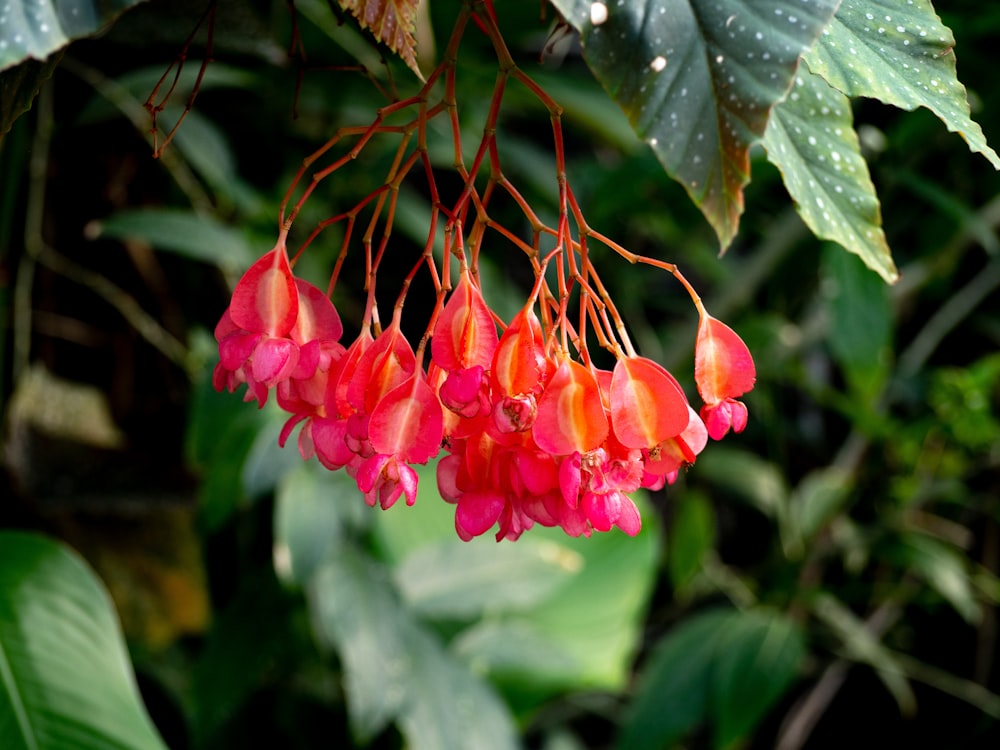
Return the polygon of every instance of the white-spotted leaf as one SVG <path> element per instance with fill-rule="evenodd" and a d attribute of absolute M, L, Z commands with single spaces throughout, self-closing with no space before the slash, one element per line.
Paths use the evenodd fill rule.
<path fill-rule="evenodd" d="M 750 178 L 749 148 L 762 138 L 773 106 L 784 97 L 791 84 L 801 54 L 813 44 L 836 10 L 838 0 L 720 0 L 716 2 L 693 2 L 686 0 L 593 3 L 588 0 L 554 0 L 554 4 L 581 33 L 584 56 L 600 82 L 625 111 L 638 135 L 648 142 L 669 174 L 681 183 L 712 225 L 725 248 L 736 234 L 743 209 L 743 189 Z"/>
<path fill-rule="evenodd" d="M 764 144 L 769 160 L 780 169 L 787 190 L 796 202 L 799 213 L 809 228 L 819 237 L 836 242 L 860 257 L 868 267 L 880 274 L 886 281 L 894 282 L 898 275 L 881 224 L 880 205 L 854 128 L 850 102 L 846 96 L 803 67 L 799 71 L 789 96 L 774 110 L 765 133 Z"/>
<path fill-rule="evenodd" d="M 73 40 L 93 34 L 126 9 L 135 4 L 140 0 L 108 0 L 101 2 L 94 0 L 10 0 L 0 7 L 0 71 L 30 58 L 42 60 L 63 47 Z"/>
<path fill-rule="evenodd" d="M 928 108 L 952 131 L 961 134 L 972 150 L 983 154 L 996 169 L 1000 169 L 1000 157 L 988 146 L 980 126 L 971 119 L 966 90 L 957 77 L 953 35 L 936 14 L 929 0 L 843 0 L 835 18 L 824 31 L 819 42 L 804 58 L 810 69 L 849 97 L 871 97 L 906 110 L 913 110 L 921 106 Z"/>

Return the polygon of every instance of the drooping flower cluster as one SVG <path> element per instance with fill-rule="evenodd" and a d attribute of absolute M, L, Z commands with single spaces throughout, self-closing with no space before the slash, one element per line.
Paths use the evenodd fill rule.
<path fill-rule="evenodd" d="M 370 126 L 343 128 L 304 162 L 281 205 L 279 242 L 244 273 L 215 331 L 221 357 L 212 379 L 217 390 L 246 388 L 245 399 L 263 406 L 274 390 L 276 403 L 290 415 L 279 440 L 283 446 L 298 426 L 298 451 L 332 470 L 344 469 L 356 482 L 367 503 L 387 509 L 403 497 L 408 505 L 417 500 L 418 466 L 439 455 L 436 484 L 443 499 L 455 505 L 456 533 L 466 541 L 495 527 L 497 539 L 516 539 L 535 524 L 560 527 L 574 537 L 617 528 L 634 536 L 642 523 L 629 493 L 670 483 L 713 440 L 747 426 L 747 408 L 738 399 L 754 385 L 754 364 L 745 344 L 731 329 L 707 313 L 699 297 L 673 264 L 633 254 L 587 225 L 567 178 L 558 104 L 515 65 L 501 38 L 491 2 L 462 4 L 445 54 L 417 95 L 382 107 Z M 704 405 L 696 412 L 676 379 L 664 367 L 635 353 L 620 315 L 590 258 L 588 242 L 602 245 L 633 263 L 645 263 L 671 273 L 689 293 L 699 315 L 693 377 Z M 375 134 L 396 136 L 400 145 L 382 184 L 350 209 L 321 221 L 295 257 L 327 226 L 343 223 L 342 246 L 326 292 L 295 276 L 285 239 L 304 202 L 322 180 L 351 163 Z M 558 220 L 546 226 L 503 172 L 496 133 L 504 91 L 512 79 L 524 84 L 549 112 L 559 192 Z M 389 325 L 380 325 L 375 294 L 376 278 L 387 251 L 401 182 L 412 172 L 426 177 L 431 219 L 425 248 L 404 282 Z M 489 111 L 475 158 L 466 166 L 455 85 L 458 45 L 470 20 L 490 38 L 500 64 Z M 477 271 L 486 233 L 494 233 L 529 260 L 536 284 L 513 320 L 503 321 L 487 306 Z M 359 333 L 349 345 L 342 344 L 343 325 L 330 297 L 357 226 L 363 223 L 366 302 Z M 416 352 L 400 328 L 406 292 L 417 271 L 426 266 L 437 293 L 436 303 Z M 446 117 L 461 190 L 449 204 L 435 181 L 436 166 L 426 145 L 431 118 Z M 520 208 L 531 240 L 499 224 L 489 213 L 495 195 L 506 195 Z M 589 353 L 588 338 L 615 357 L 611 370 L 599 368 Z M 331 159 L 305 180 L 307 170 L 321 158 Z M 335 157 L 335 148 L 353 137 L 355 144 Z M 387 120 L 409 114 L 413 119 L 393 125 Z M 575 323 L 570 321 L 570 304 L 580 306 Z M 443 248 L 437 232 L 444 222 Z M 373 241 L 381 223 L 381 242 Z"/>
<path fill-rule="evenodd" d="M 695 380 L 705 404 L 698 415 L 677 381 L 665 368 L 646 358 L 622 353 L 610 372 L 574 358 L 536 316 L 534 295 L 501 332 L 476 280 L 465 264 L 433 327 L 430 362 L 425 369 L 399 327 L 399 315 L 375 337 L 367 325 L 346 349 L 339 341 L 343 327 L 328 295 L 294 275 L 282 243 L 246 271 L 215 331 L 221 355 L 213 377 L 216 389 L 233 391 L 246 383 L 246 399 L 263 406 L 274 389 L 278 405 L 291 414 L 280 439 L 283 445 L 300 422 L 299 449 L 304 459 L 315 457 L 330 470 L 344 469 L 354 478 L 367 503 L 387 509 L 401 497 L 413 504 L 419 479 L 413 465 L 427 462 L 445 448 L 436 468 L 440 495 L 455 506 L 456 533 L 465 541 L 497 527 L 497 539 L 516 539 L 533 525 L 558 526 L 574 537 L 617 527 L 631 536 L 640 530 L 640 515 L 629 494 L 641 488 L 657 489 L 673 481 L 681 467 L 693 463 L 709 439 L 745 428 L 748 411 L 737 398 L 754 386 L 754 365 L 745 344 L 729 327 L 702 312 L 695 353 Z"/>

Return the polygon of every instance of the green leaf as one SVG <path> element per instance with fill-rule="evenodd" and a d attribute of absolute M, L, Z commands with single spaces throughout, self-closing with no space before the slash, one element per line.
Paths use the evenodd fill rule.
<path fill-rule="evenodd" d="M 731 747 L 750 734 L 794 680 L 805 657 L 804 637 L 798 624 L 779 612 L 763 609 L 740 611 L 713 609 L 695 615 L 677 626 L 656 645 L 641 675 L 637 692 L 619 741 L 619 750 L 672 747 L 700 724 L 708 723 L 712 728 L 714 748 Z"/>
<path fill-rule="evenodd" d="M 824 31 L 819 43 L 804 57 L 811 71 L 823 77 L 832 86 L 850 97 L 871 97 L 906 110 L 912 110 L 922 106 L 929 109 L 953 132 L 958 132 L 966 141 L 972 151 L 982 153 L 996 169 L 1000 169 L 1000 157 L 987 143 L 979 125 L 972 120 L 966 91 L 957 77 L 953 35 L 936 14 L 929 0 L 843 0 L 835 18 Z"/>
<path fill-rule="evenodd" d="M 311 599 L 315 606 L 320 633 L 336 646 L 345 667 L 344 680 L 352 728 L 360 740 L 369 739 L 389 722 L 397 719 L 409 746 L 415 750 L 460 750 L 470 747 L 485 750 L 513 750 L 518 746 L 512 718 L 492 688 L 442 647 L 439 641 L 415 621 L 396 595 L 386 569 L 348 543 L 337 547 L 315 576 Z"/>
<path fill-rule="evenodd" d="M 874 398 L 887 378 L 891 353 L 893 316 L 888 288 L 854 256 L 843 253 L 837 247 L 827 246 L 823 250 L 821 270 L 829 320 L 828 336 L 833 356 L 843 369 L 852 388 L 867 399 Z"/>
<path fill-rule="evenodd" d="M 140 0 L 10 0 L 3 8 L 0 25 L 0 71 L 30 58 L 43 60 L 72 41 L 96 33 L 126 9 L 137 4 Z"/>
<path fill-rule="evenodd" d="M 474 675 L 466 664 L 460 662 L 442 648 L 439 641 L 422 628 L 415 628 L 409 633 L 408 644 L 414 658 L 412 680 L 408 686 L 408 705 L 400 719 L 401 728 L 407 740 L 407 747 L 416 750 L 518 750 L 519 744 L 514 723 L 506 707 L 491 686 L 484 680 Z"/>
<path fill-rule="evenodd" d="M 175 252 L 197 260 L 214 264 L 229 274 L 240 272 L 251 264 L 259 253 L 252 249 L 241 231 L 209 216 L 186 210 L 167 208 L 148 208 L 122 211 L 88 226 L 88 236 L 94 238 L 141 239 L 160 250 Z"/>
<path fill-rule="evenodd" d="M 643 750 L 671 747 L 708 718 L 712 665 L 717 656 L 716 643 L 719 634 L 732 614 L 729 610 L 713 609 L 695 615 L 680 623 L 656 644 L 640 676 L 635 696 L 629 709 L 618 743 L 619 750 Z"/>
<path fill-rule="evenodd" d="M 536 624 L 513 617 L 506 617 L 501 619 L 491 618 L 478 621 L 457 635 L 451 645 L 454 650 L 473 665 L 479 672 L 488 674 L 494 679 L 518 682 L 518 695 L 528 691 L 539 694 L 549 691 L 554 692 L 567 686 L 566 675 L 574 673 L 577 668 L 577 659 L 564 647 L 561 638 L 541 631 Z"/>
<path fill-rule="evenodd" d="M 193 728 L 198 739 L 195 746 L 208 748 L 222 746 L 217 735 L 234 719 L 256 690 L 283 670 L 290 670 L 293 652 L 298 645 L 291 622 L 296 599 L 279 585 L 270 569 L 243 572 L 239 590 L 220 615 L 216 617 L 191 673 Z"/>
<path fill-rule="evenodd" d="M 795 202 L 799 213 L 809 228 L 819 237 L 836 242 L 859 257 L 888 282 L 894 282 L 898 276 L 882 227 L 880 205 L 854 128 L 850 102 L 846 96 L 831 87 L 821 78 L 801 67 L 795 78 L 795 83 L 787 99 L 775 108 L 765 133 L 764 144 L 768 158 L 781 171 L 785 185 Z"/>
<path fill-rule="evenodd" d="M 715 641 L 717 656 L 712 670 L 711 713 L 714 747 L 719 748 L 733 747 L 742 739 L 748 736 L 795 679 L 806 653 L 804 637 L 798 624 L 777 611 L 759 609 L 733 614 L 727 621 Z"/>
<path fill-rule="evenodd" d="M 976 599 L 965 556 L 938 540 L 923 534 L 907 534 L 902 541 L 901 551 L 904 563 L 913 567 L 942 598 L 946 601 L 969 623 L 976 624 L 980 621 L 982 613 L 980 605 Z"/>
<path fill-rule="evenodd" d="M 788 489 L 782 474 L 776 465 L 748 452 L 714 445 L 698 459 L 698 469 L 701 476 L 718 487 L 728 490 L 769 517 L 777 517 L 783 512 L 788 502 Z"/>
<path fill-rule="evenodd" d="M 714 511 L 709 501 L 703 495 L 690 492 L 676 498 L 674 505 L 674 517 L 669 529 L 668 552 L 668 568 L 674 588 L 683 588 L 701 568 L 705 555 L 714 547 L 716 531 Z"/>
<path fill-rule="evenodd" d="M 527 539 L 517 544 L 499 545 L 491 538 L 481 539 L 458 545 L 451 539 L 423 547 L 407 558 L 395 571 L 401 593 L 412 610 L 424 617 L 446 619 L 471 619 L 489 613 L 522 611 L 538 605 L 571 576 L 579 571 L 583 563 L 580 555 L 555 542 Z"/>
<path fill-rule="evenodd" d="M 110 596 L 100 582 L 81 559 L 56 542 L 30 533 L 0 531 L 0 745 L 6 750 L 109 750 L 166 750 L 142 704 Z"/>
<path fill-rule="evenodd" d="M 796 539 L 799 545 L 807 545 L 818 531 L 839 512 L 850 496 L 851 478 L 845 470 L 835 466 L 829 466 L 807 474 L 794 489 L 789 500 L 789 511 Z"/>
<path fill-rule="evenodd" d="M 314 610 L 319 633 L 324 641 L 336 647 L 344 666 L 343 679 L 352 731 L 359 740 L 369 740 L 399 715 L 408 699 L 407 688 L 413 674 L 416 655 L 411 652 L 408 642 L 409 616 L 392 589 L 387 571 L 351 544 L 346 543 L 336 548 L 317 572 L 311 584 L 309 600 Z"/>
<path fill-rule="evenodd" d="M 903 715 L 912 715 L 916 709 L 915 695 L 896 654 L 886 647 L 876 635 L 842 602 L 831 594 L 820 593 L 813 602 L 813 611 L 818 619 L 832 629 L 842 643 L 841 648 L 845 657 L 870 665 L 876 672 L 897 703 Z"/>
<path fill-rule="evenodd" d="M 581 33 L 584 57 L 602 85 L 623 108 L 638 135 L 648 143 L 669 174 L 683 185 L 715 230 L 724 249 L 735 237 L 743 207 L 743 189 L 750 178 L 749 148 L 763 137 L 772 107 L 784 97 L 790 86 L 801 55 L 812 45 L 837 8 L 837 0 L 727 0 L 712 3 L 668 0 L 659 3 L 635 2 L 591 2 L 587 0 L 553 0 L 556 6 Z"/>
<path fill-rule="evenodd" d="M 30 109 L 40 89 L 51 76 L 62 56 L 54 56 L 42 62 L 29 60 L 13 68 L 0 72 L 0 137 L 6 135 L 17 118 Z"/>
<path fill-rule="evenodd" d="M 305 586 L 335 546 L 343 539 L 349 528 L 359 525 L 357 517 L 366 510 L 355 482 L 343 471 L 332 472 L 325 469 L 317 462 L 301 462 L 295 468 L 284 475 L 278 482 L 274 511 L 275 519 L 274 559 L 276 572 L 284 582 Z"/>

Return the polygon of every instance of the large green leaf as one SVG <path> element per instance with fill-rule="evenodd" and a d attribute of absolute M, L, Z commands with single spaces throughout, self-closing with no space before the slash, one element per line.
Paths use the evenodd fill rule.
<path fill-rule="evenodd" d="M 698 614 L 681 624 L 658 643 L 642 673 L 636 696 L 620 737 L 619 746 L 622 750 L 672 747 L 697 726 L 707 722 L 711 727 L 714 748 L 732 747 L 751 732 L 795 678 L 805 655 L 804 639 L 799 626 L 780 612 L 764 609 L 737 611 L 715 609 Z"/>
<path fill-rule="evenodd" d="M 582 561 L 563 546 L 540 542 L 500 546 L 491 540 L 487 543 L 459 544 L 451 538 L 422 548 L 408 557 L 396 570 L 396 578 L 410 608 L 424 617 L 443 619 L 470 619 L 489 613 L 526 610 L 540 604 L 573 574 L 579 571 Z"/>
<path fill-rule="evenodd" d="M 668 569 L 674 589 L 683 590 L 701 568 L 705 557 L 714 546 L 716 535 L 716 522 L 714 510 L 706 496 L 693 492 L 689 492 L 676 498 L 674 504 L 674 515 L 669 528 L 668 555 Z"/>
<path fill-rule="evenodd" d="M 42 85 L 49 79 L 59 62 L 61 56 L 56 55 L 44 61 L 29 60 L 14 68 L 0 72 L 0 137 L 5 136 L 17 118 L 30 109 Z"/>
<path fill-rule="evenodd" d="M 418 623 L 400 601 L 385 568 L 348 542 L 336 548 L 314 578 L 311 597 L 320 634 L 336 647 L 345 667 L 344 679 L 352 725 L 357 736 L 367 740 L 391 721 L 397 721 L 413 750 L 460 750 L 471 747 L 483 750 L 513 750 L 517 747 L 515 727 L 508 711 L 490 685 L 472 673 L 467 666 L 444 649 L 439 640 Z"/>
<path fill-rule="evenodd" d="M 801 67 L 789 96 L 774 111 L 765 133 L 764 144 L 769 160 L 781 170 L 785 186 L 796 203 L 799 214 L 816 236 L 834 241 L 855 254 L 887 281 L 894 282 L 898 276 L 882 227 L 880 205 L 854 128 L 850 101 L 844 94 L 832 88 L 820 77 Z"/>
<path fill-rule="evenodd" d="M 230 273 L 244 269 L 252 263 L 257 254 L 241 231 L 210 216 L 183 209 L 163 208 L 142 208 L 126 210 L 116 213 L 103 220 L 94 222 L 88 228 L 89 237 L 98 238 L 142 239 L 160 250 L 175 252 L 200 261 L 211 263 Z"/>
<path fill-rule="evenodd" d="M 751 732 L 795 679 L 806 653 L 804 637 L 799 624 L 774 610 L 758 609 L 734 614 L 728 619 L 716 642 L 717 653 L 712 675 L 711 704 L 713 743 L 716 748 L 734 747 Z"/>
<path fill-rule="evenodd" d="M 0 531 L 0 746 L 6 750 L 112 750 L 165 750 L 165 745 L 156 732 L 140 698 L 113 606 L 104 587 L 84 562 L 57 542 L 30 533 Z"/>
<path fill-rule="evenodd" d="M 824 248 L 821 267 L 829 321 L 828 338 L 834 357 L 843 369 L 854 393 L 864 396 L 867 404 L 879 392 L 888 376 L 892 350 L 893 312 L 888 288 L 856 258 L 841 252 L 835 247 Z"/>
<path fill-rule="evenodd" d="M 836 16 L 821 36 L 820 41 L 804 58 L 810 70 L 826 79 L 832 86 L 850 97 L 871 97 L 907 110 L 922 106 L 931 110 L 951 131 L 960 133 L 972 150 L 983 154 L 995 168 L 1000 169 L 1000 157 L 987 144 L 980 126 L 972 120 L 966 91 L 957 78 L 953 35 L 936 14 L 929 0 L 843 0 Z"/>
<path fill-rule="evenodd" d="M 645 750 L 670 747 L 707 718 L 709 709 L 709 686 L 718 633 L 732 614 L 728 611 L 715 609 L 695 615 L 680 624 L 657 643 L 641 673 L 635 695 L 624 723 L 618 746 L 622 750 Z"/>
<path fill-rule="evenodd" d="M 126 9 L 136 4 L 140 0 L 7 0 L 0 11 L 0 71 L 31 58 L 41 61 L 73 40 L 94 34 Z"/>
<path fill-rule="evenodd" d="M 581 33 L 585 59 L 608 92 L 624 109 L 637 133 L 649 143 L 668 173 L 682 184 L 715 229 L 724 248 L 736 234 L 743 207 L 743 189 L 750 177 L 749 147 L 763 137 L 771 109 L 788 92 L 801 55 L 812 45 L 837 8 L 838 0 L 722 0 L 714 3 L 685 0 L 594 2 L 587 0 L 553 0 L 556 6 Z"/>

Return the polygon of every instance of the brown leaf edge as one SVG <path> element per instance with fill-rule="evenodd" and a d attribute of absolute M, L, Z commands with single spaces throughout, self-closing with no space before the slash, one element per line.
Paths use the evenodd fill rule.
<path fill-rule="evenodd" d="M 385 45 L 402 59 L 422 82 L 424 79 L 416 60 L 415 21 L 420 0 L 338 0 L 340 7 L 354 16 L 362 27 L 370 30 L 377 40 Z"/>

